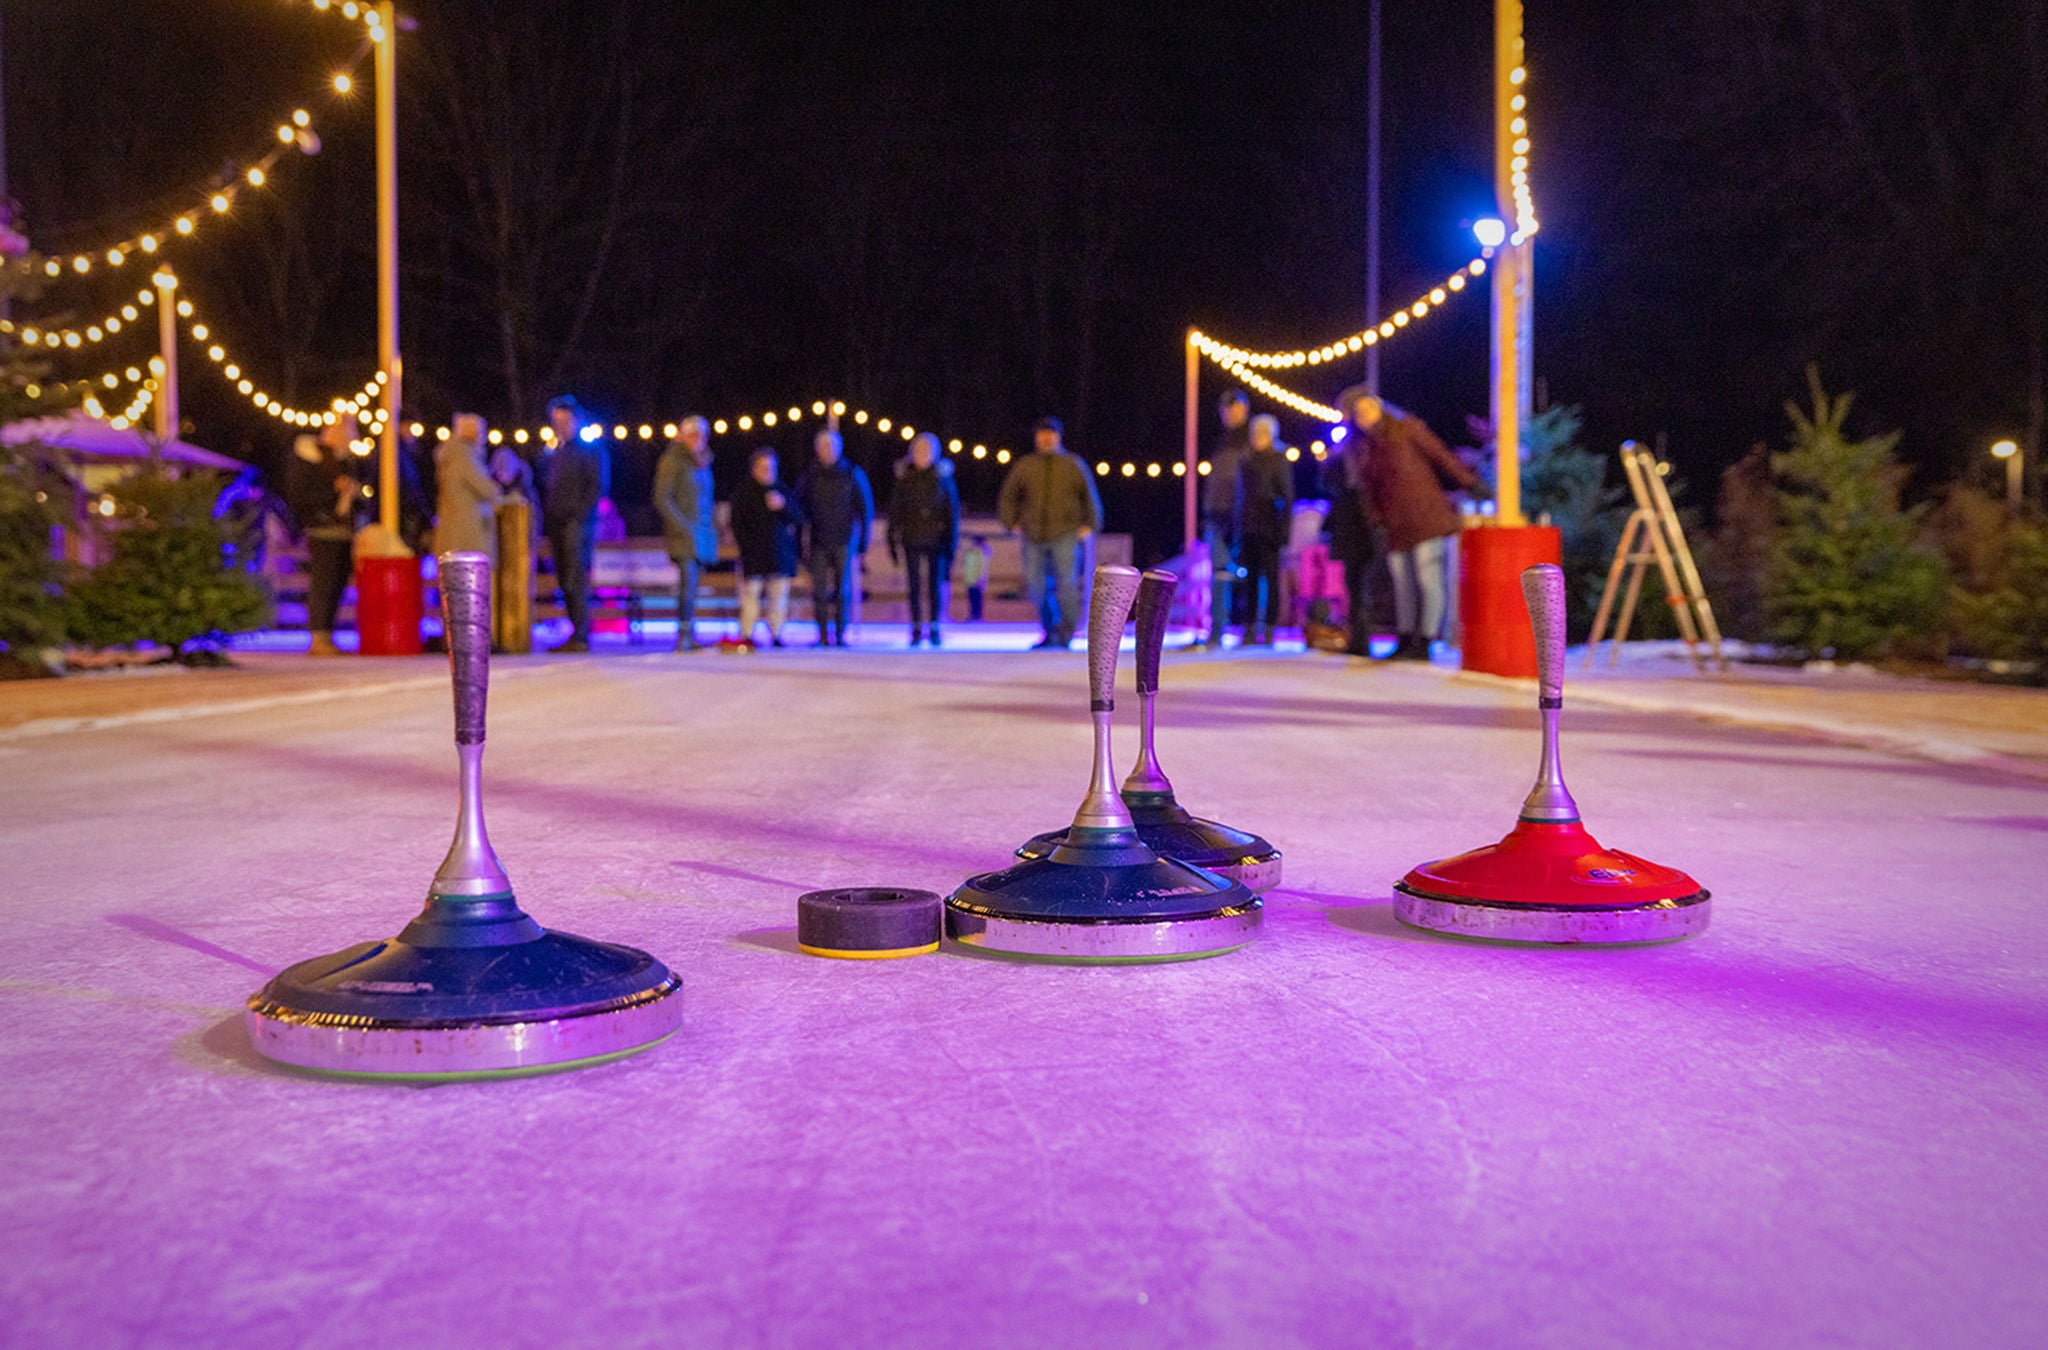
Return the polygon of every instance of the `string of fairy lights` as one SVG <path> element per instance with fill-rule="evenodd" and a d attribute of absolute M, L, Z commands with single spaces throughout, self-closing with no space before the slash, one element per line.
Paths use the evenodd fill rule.
<path fill-rule="evenodd" d="M 1283 407 L 1326 424 L 1343 421 L 1338 409 L 1280 384 L 1263 372 L 1330 365 L 1394 338 L 1485 275 L 1494 250 L 1489 247 L 1418 298 L 1356 332 L 1314 348 L 1257 352 L 1191 329 L 1188 340 L 1200 354 L 1248 388 Z M 136 258 L 154 259 L 171 242 L 194 238 L 207 219 L 229 215 L 243 191 L 267 187 L 280 159 L 290 152 L 317 153 L 320 144 L 311 113 L 301 106 L 275 127 L 273 145 L 246 168 L 213 183 L 199 204 L 183 209 L 162 224 L 96 249 L 13 261 L 10 266 L 39 269 L 49 279 L 89 276 L 101 267 L 117 270 Z M 354 392 L 316 408 L 290 404 L 257 384 L 181 293 L 175 303 L 185 336 L 198 345 L 226 382 L 261 412 L 302 430 L 329 426 L 349 415 L 363 427 L 354 448 L 366 454 L 384 428 L 379 400 L 387 376 L 381 370 Z M 58 352 L 79 350 L 106 342 L 142 320 L 144 310 L 157 304 L 159 283 L 167 293 L 178 285 L 168 267 L 160 267 L 150 286 L 94 322 L 74 327 L 0 319 L 0 330 L 26 345 Z M 845 421 L 909 443 L 919 434 L 913 424 L 838 401 L 816 400 L 710 420 L 716 436 L 798 425 L 808 416 L 835 426 Z M 30 384 L 25 393 L 81 393 L 87 413 L 106 418 L 105 394 L 133 387 L 128 405 L 107 419 L 118 428 L 136 424 L 155 398 L 164 371 L 161 357 L 88 379 Z M 1531 142 L 1527 115 L 1526 68 L 1513 68 L 1510 177 L 1515 222 L 1510 242 L 1519 246 L 1539 229 L 1530 184 Z M 353 92 L 356 70 L 377 44 L 392 37 L 377 7 L 354 0 L 306 0 L 313 9 L 364 23 L 364 40 L 328 82 L 332 97 Z M 1186 477 L 1187 464 L 1097 461 L 1092 466 L 1097 477 L 1154 480 Z M 946 453 L 1006 465 L 1014 458 L 1010 447 L 943 438 Z M 658 427 L 651 423 L 586 426 L 585 438 L 653 441 Z M 489 431 L 490 444 L 552 443 L 551 427 Z M 1330 448 L 1316 439 L 1306 452 L 1320 461 Z M 658 428 L 663 438 L 674 438 L 679 424 L 669 421 Z M 423 422 L 408 427 L 415 440 L 428 434 Z M 1300 447 L 1285 447 L 1290 462 L 1304 454 Z M 435 439 L 446 440 L 451 428 L 434 427 Z"/>
<path fill-rule="evenodd" d="M 276 125 L 269 148 L 233 175 L 215 179 L 208 188 L 187 198 L 191 203 L 157 225 L 100 247 L 66 254 L 16 260 L 10 265 L 23 270 L 39 270 L 49 279 L 89 276 L 99 267 L 120 269 L 132 260 L 152 258 L 172 242 L 196 238 L 207 221 L 230 214 L 242 193 L 267 187 L 280 160 L 294 151 L 307 156 L 318 152 L 321 144 L 311 111 L 301 105 Z M 329 82 L 333 95 L 346 96 L 354 87 L 354 72 L 373 47 L 367 42 L 361 45 Z M 47 345 L 80 345 L 68 340 L 68 334 L 79 330 L 54 329 L 58 341 Z M 107 331 L 105 319 L 97 326 Z"/>
<path fill-rule="evenodd" d="M 261 386 L 245 370 L 243 365 L 219 339 L 212 326 L 200 319 L 190 299 L 181 295 L 177 314 L 193 321 L 184 333 L 195 345 L 203 343 L 202 352 L 225 381 L 260 411 L 281 422 L 304 430 L 332 425 L 346 414 L 367 422 L 371 435 L 381 433 L 384 414 L 376 399 L 386 381 L 385 372 L 377 371 L 350 395 L 334 397 L 322 408 L 299 407 L 288 403 Z"/>
<path fill-rule="evenodd" d="M 313 9 L 324 12 L 335 12 L 350 20 L 360 19 L 365 25 L 367 39 L 373 43 L 383 41 L 387 31 L 384 26 L 382 17 L 375 4 L 361 4 L 354 0 L 309 0 Z"/>
<path fill-rule="evenodd" d="M 25 346 L 75 350 L 98 344 L 123 331 L 124 327 L 139 320 L 143 308 L 153 307 L 157 302 L 157 290 L 153 284 L 139 290 L 132 299 L 116 310 L 81 328 L 48 328 L 29 323 L 17 324 L 10 320 L 0 319 L 0 333 L 14 334 Z"/>
<path fill-rule="evenodd" d="M 1418 299 L 1360 331 L 1315 348 L 1276 352 L 1258 352 L 1225 343 L 1197 330 L 1190 330 L 1189 341 L 1201 354 L 1247 386 L 1286 408 L 1332 424 L 1345 420 L 1338 409 L 1280 385 L 1259 371 L 1321 365 L 1348 357 L 1391 338 L 1446 303 L 1451 296 L 1465 290 L 1469 280 L 1485 275 L 1494 249 L 1489 247 Z M 1518 63 L 1508 74 L 1514 92 L 1510 99 L 1510 183 L 1513 199 L 1514 227 L 1506 242 L 1517 247 L 1535 236 L 1539 229 L 1530 182 L 1531 137 L 1529 128 L 1526 66 Z"/>
<path fill-rule="evenodd" d="M 1534 206 L 1529 171 L 1532 143 L 1527 115 L 1528 107 L 1526 89 L 1528 74 L 1525 65 L 1519 63 L 1510 71 L 1509 81 L 1516 91 L 1509 100 L 1511 113 L 1510 132 L 1517 138 L 1511 145 L 1510 180 L 1514 201 L 1515 228 L 1509 242 L 1518 245 L 1535 236 L 1539 225 Z M 1521 40 L 1516 38 L 1518 54 Z"/>
<path fill-rule="evenodd" d="M 1415 301 L 1358 332 L 1313 349 L 1278 352 L 1255 352 L 1224 343 L 1196 330 L 1191 339 L 1201 351 L 1219 364 L 1262 369 L 1286 368 L 1331 363 L 1396 335 L 1400 330 L 1445 304 L 1452 295 L 1465 289 L 1468 279 L 1484 275 L 1492 252 L 1490 248 L 1455 271 Z"/>
<path fill-rule="evenodd" d="M 919 429 L 913 424 L 849 405 L 845 400 L 820 400 L 707 420 L 712 435 L 765 433 L 814 421 L 822 428 L 830 425 L 863 427 L 878 435 L 907 443 L 919 436 Z M 616 442 L 672 440 L 680 433 L 680 421 L 661 423 L 588 423 L 581 433 L 587 440 Z M 1185 477 L 1187 465 L 1098 460 L 1091 466 L 1098 477 L 1146 478 Z M 1016 454 L 1007 446 L 932 435 L 947 455 L 1006 466 Z M 493 446 L 551 445 L 555 439 L 552 426 L 487 429 L 486 442 Z M 432 426 L 416 420 L 405 427 L 412 439 L 446 441 L 452 434 L 451 425 Z M 1319 461 L 1327 457 L 1328 446 L 1318 439 L 1307 448 L 1285 446 L 1282 451 L 1291 463 L 1306 454 Z M 1207 476 L 1210 466 L 1202 462 L 1197 473 Z"/>

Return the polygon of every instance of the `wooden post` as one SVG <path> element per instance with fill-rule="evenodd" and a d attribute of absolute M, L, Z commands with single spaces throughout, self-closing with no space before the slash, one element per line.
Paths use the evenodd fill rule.
<path fill-rule="evenodd" d="M 1199 491 L 1199 379 L 1200 353 L 1196 344 L 1196 330 L 1189 329 L 1185 349 L 1184 437 L 1183 455 L 1184 471 L 1184 551 L 1192 553 L 1199 541 L 1198 495 Z"/>

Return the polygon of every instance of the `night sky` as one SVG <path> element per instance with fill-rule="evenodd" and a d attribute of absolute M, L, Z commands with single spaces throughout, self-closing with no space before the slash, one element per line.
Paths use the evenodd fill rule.
<path fill-rule="evenodd" d="M 408 415 L 432 424 L 468 407 L 505 426 L 536 423 L 547 395 L 569 389 L 607 421 L 663 423 L 693 409 L 724 416 L 831 396 L 971 442 L 1021 447 L 1036 413 L 1065 416 L 1072 447 L 1089 459 L 1169 460 L 1179 453 L 1182 336 L 1190 323 L 1249 348 L 1316 345 L 1364 325 L 1365 3 L 1228 6 L 709 3 L 684 6 L 416 0 L 402 48 L 401 179 Z M 2028 432 L 2029 386 L 2040 389 L 2046 268 L 2030 220 L 2048 162 L 2044 0 L 1938 5 L 1699 0 L 1652 7 L 1534 2 L 1527 17 L 1539 245 L 1536 369 L 1541 397 L 1585 407 L 1590 446 L 1661 436 L 1703 505 L 1720 468 L 1782 429 L 1808 360 L 1861 395 L 1857 429 L 1902 428 L 1919 489 L 1978 471 L 1990 438 Z M 4 16 L 8 190 L 37 249 L 87 248 L 165 219 L 266 150 L 280 117 L 305 106 L 324 142 L 168 256 L 221 338 L 265 390 L 314 407 L 361 382 L 375 360 L 369 67 L 352 100 L 325 91 L 358 42 L 361 27 L 300 0 L 8 0 Z M 1415 298 L 1472 254 L 1470 220 L 1490 212 L 1491 4 L 1386 2 L 1384 303 Z M 1486 299 L 1481 285 L 1384 347 L 1383 388 L 1457 442 L 1486 406 Z M 194 440 L 272 466 L 290 436 L 226 387 L 188 345 L 183 409 Z M 1105 484 L 1111 527 L 1137 531 L 1142 556 L 1172 543 L 1179 505 L 1173 479 Z M 16 312 L 87 321 L 145 277 L 70 279 Z M 147 355 L 148 333 L 58 361 L 56 374 L 88 374 Z M 1357 359 L 1282 380 L 1325 400 L 1363 369 Z M 991 500 L 1000 470 L 963 463 L 969 502 Z M 877 469 L 902 447 L 859 433 L 849 449 Z M 1306 443 L 1318 428 L 1284 413 L 1287 438 Z M 631 445 L 621 467 L 627 496 L 643 451 Z M 761 435 L 722 441 L 733 463 Z"/>

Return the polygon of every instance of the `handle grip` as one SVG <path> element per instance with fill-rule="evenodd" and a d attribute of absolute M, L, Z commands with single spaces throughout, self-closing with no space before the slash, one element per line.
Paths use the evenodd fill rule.
<path fill-rule="evenodd" d="M 1121 637 L 1139 589 L 1141 574 L 1133 567 L 1111 564 L 1096 568 L 1091 596 L 1088 645 L 1091 711 L 1112 710 L 1116 667 Z"/>
<path fill-rule="evenodd" d="M 1136 690 L 1141 696 L 1155 694 L 1159 687 L 1161 656 L 1178 577 L 1170 572 L 1154 569 L 1143 572 L 1139 583 L 1135 609 L 1136 641 Z"/>
<path fill-rule="evenodd" d="M 1564 578 L 1561 568 L 1552 564 L 1538 564 L 1523 570 L 1521 583 L 1535 638 L 1541 707 L 1561 707 L 1566 641 L 1566 598 Z"/>
<path fill-rule="evenodd" d="M 487 555 L 472 551 L 441 554 L 438 561 L 444 630 L 450 658 L 455 708 L 455 740 L 458 745 L 483 744 L 485 736 L 491 626 L 491 564 Z"/>

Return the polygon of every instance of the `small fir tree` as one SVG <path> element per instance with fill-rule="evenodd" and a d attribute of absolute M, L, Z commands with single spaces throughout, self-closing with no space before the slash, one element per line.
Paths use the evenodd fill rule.
<path fill-rule="evenodd" d="M 117 506 L 108 559 L 80 578 L 71 591 L 70 619 L 75 636 L 93 646 L 116 646 L 148 641 L 169 647 L 182 659 L 193 659 L 199 646 L 217 647 L 226 636 L 260 627 L 271 620 L 271 598 L 260 580 L 231 563 L 250 546 L 245 527 L 232 517 L 215 518 L 213 507 L 223 483 L 218 474 L 195 474 L 181 478 L 154 468 L 131 478 L 112 492 Z"/>
<path fill-rule="evenodd" d="M 1724 469 L 1720 479 L 1717 528 L 1704 542 L 1701 558 L 1703 577 L 1708 582 L 1716 620 L 1727 635 L 1758 643 L 1768 640 L 1771 630 L 1765 602 L 1775 549 L 1777 506 L 1770 451 L 1760 442 L 1745 457 Z"/>
<path fill-rule="evenodd" d="M 32 456 L 12 447 L 0 452 L 0 648 L 0 674 L 19 675 L 49 674 L 39 655 L 41 649 L 60 647 L 65 639 L 65 611 L 61 594 L 62 568 L 52 555 L 51 537 L 56 518 L 52 497 Z"/>
<path fill-rule="evenodd" d="M 1786 404 L 1793 429 L 1791 449 L 1772 456 L 1778 517 L 1764 602 L 1775 639 L 1811 654 L 1856 659 L 1884 656 L 1936 635 L 1947 587 L 1943 561 L 1914 542 L 1918 511 L 1901 508 L 1900 493 L 1906 470 L 1893 457 L 1898 431 L 1853 441 L 1843 431 L 1854 395 L 1828 396 L 1816 368 L 1808 367 L 1812 411 Z"/>
<path fill-rule="evenodd" d="M 1949 638 L 1955 650 L 1974 657 L 2037 662 L 2037 676 L 2048 677 L 2048 523 L 2035 516 L 2014 516 L 2001 498 L 1970 485 L 1956 485 L 1926 518 L 1924 537 L 1947 558 L 1952 582 L 1949 598 Z"/>
<path fill-rule="evenodd" d="M 1546 519 L 1561 532 L 1561 559 L 1567 582 L 1568 628 L 1576 638 L 1586 635 L 1630 507 L 1625 486 L 1608 482 L 1610 459 L 1579 445 L 1584 413 L 1579 405 L 1554 405 L 1534 414 L 1524 430 L 1521 484 L 1523 511 L 1532 520 Z M 1638 635 L 1657 636 L 1639 624 Z"/>
<path fill-rule="evenodd" d="M 0 447 L 0 648 L 0 675 L 43 675 L 53 673 L 40 660 L 41 649 L 61 647 L 66 637 L 61 591 L 65 569 L 52 553 L 52 531 L 72 489 L 45 470 L 38 445 Z M 0 334 L 0 422 L 10 422 L 35 412 L 44 393 L 41 382 L 48 365 L 28 351 L 11 328 Z M 0 213 L 0 299 L 31 297 L 37 288 L 37 269 L 15 261 L 25 257 L 27 244 Z"/>

